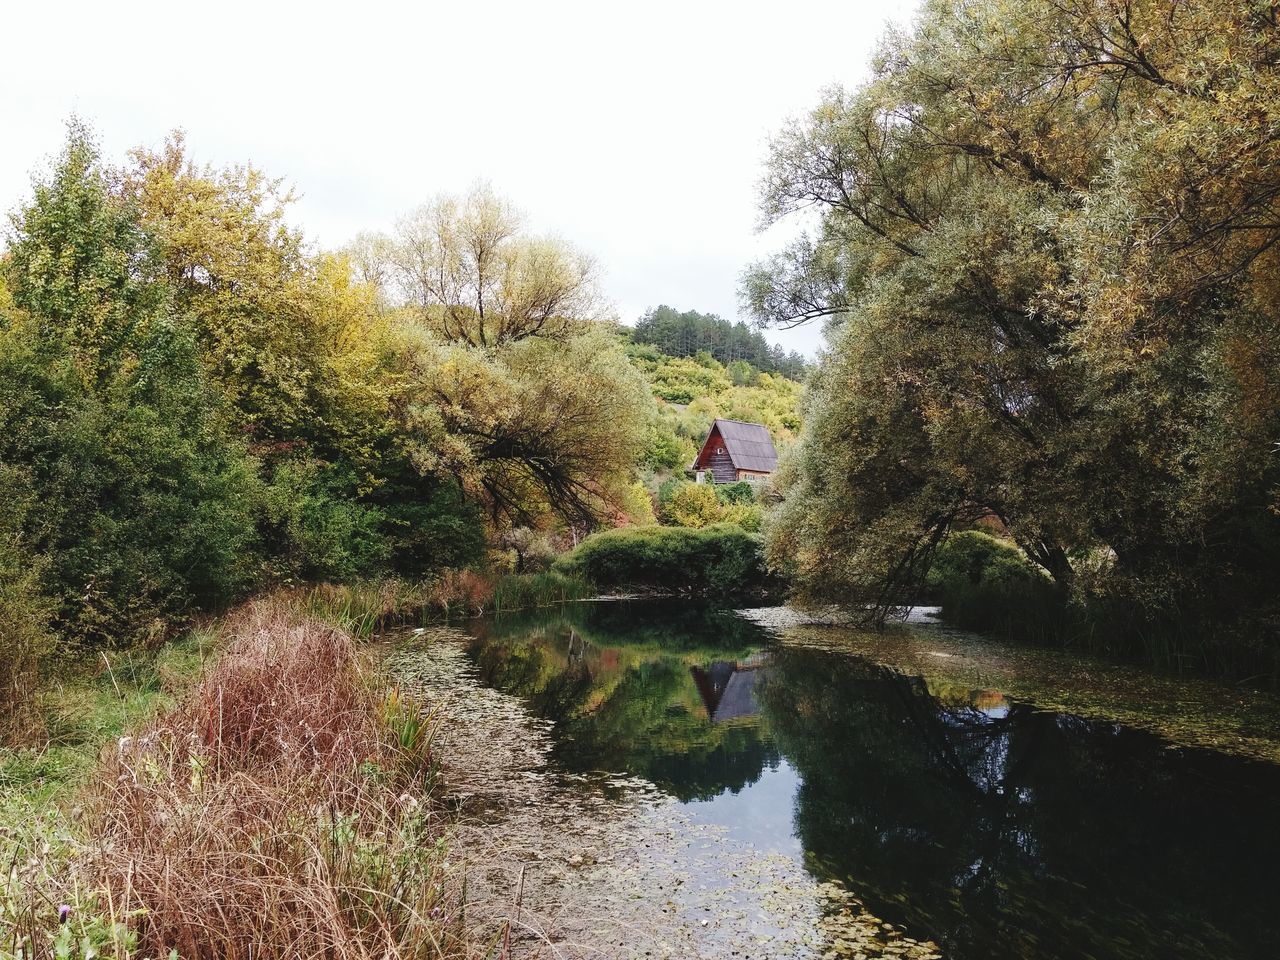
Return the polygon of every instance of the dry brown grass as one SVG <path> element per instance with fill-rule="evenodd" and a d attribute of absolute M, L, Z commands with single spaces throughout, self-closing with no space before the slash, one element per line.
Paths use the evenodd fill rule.
<path fill-rule="evenodd" d="M 391 726 L 379 686 L 370 681 L 350 637 L 338 629 L 312 621 L 300 622 L 281 605 L 252 605 L 226 626 L 232 637 L 224 654 L 182 704 L 111 749 L 89 791 L 86 816 L 93 842 L 92 871 L 114 918 L 126 918 L 139 937 L 136 955 L 164 957 L 173 949 L 183 958 L 347 958 L 454 957 L 474 955 L 461 919 L 461 893 L 445 868 L 437 822 L 418 794 L 425 759 L 420 742 L 404 743 Z M 397 698 L 395 716 L 404 716 L 403 700 Z"/>

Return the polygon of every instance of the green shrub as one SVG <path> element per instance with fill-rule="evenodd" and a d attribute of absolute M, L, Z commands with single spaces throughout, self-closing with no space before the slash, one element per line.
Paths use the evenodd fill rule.
<path fill-rule="evenodd" d="M 744 505 L 757 503 L 756 487 L 751 483 L 744 480 L 729 484 L 717 485 L 715 491 L 720 502 L 727 505 Z"/>
<path fill-rule="evenodd" d="M 698 484 L 682 479 L 672 478 L 660 487 L 658 496 L 664 522 L 671 525 L 693 528 L 701 528 L 716 524 L 733 524 L 750 533 L 760 533 L 763 520 L 763 509 L 756 501 L 756 491 L 752 484 L 744 481 L 727 485 Z"/>
<path fill-rule="evenodd" d="M 720 522 L 723 518 L 723 509 L 713 485 L 687 482 L 673 492 L 664 506 L 663 511 L 664 520 L 671 524 L 684 527 L 701 528 Z"/>
<path fill-rule="evenodd" d="M 272 529 L 271 545 L 280 573 L 305 579 L 352 581 L 373 576 L 385 570 L 391 552 L 382 528 L 385 518 L 380 510 L 357 503 L 352 484 L 314 461 L 296 460 L 283 462 L 275 469 L 266 497 L 266 517 Z"/>
<path fill-rule="evenodd" d="M 659 485 L 657 493 L 657 502 L 660 511 L 665 511 L 666 506 L 674 495 L 681 489 L 692 482 L 682 475 L 676 475 L 668 478 Z"/>
<path fill-rule="evenodd" d="M 653 471 L 664 470 L 686 469 L 697 455 L 697 448 L 694 441 L 678 434 L 678 422 L 676 418 L 669 416 L 655 416 L 649 426 L 645 450 L 641 460 L 641 465 Z M 670 401 L 672 402 L 687 403 L 693 398 L 690 394 L 687 399 Z"/>
<path fill-rule="evenodd" d="M 758 379 L 758 372 L 750 363 L 740 360 L 729 363 L 726 370 L 733 383 L 737 386 L 745 386 L 754 385 Z"/>
<path fill-rule="evenodd" d="M 944 618 L 956 625 L 970 629 L 995 630 L 1019 635 L 1024 639 L 1039 639 L 1052 629 L 1052 621 L 1063 614 L 1064 599 L 1051 580 L 1013 544 L 978 531 L 965 531 L 949 535 L 939 547 L 928 577 L 928 591 L 941 604 Z"/>
<path fill-rule="evenodd" d="M 414 579 L 430 578 L 447 569 L 460 569 L 482 563 L 487 545 L 483 518 L 477 502 L 467 500 L 458 485 L 419 476 L 407 469 L 389 470 L 382 484 L 369 499 L 385 519 L 382 528 L 391 569 L 399 576 Z"/>
<path fill-rule="evenodd" d="M 687 404 L 691 402 L 695 399 L 695 391 L 689 387 L 656 387 L 654 392 L 659 397 L 669 403 L 676 404 Z"/>
<path fill-rule="evenodd" d="M 362 495 L 358 479 L 348 467 L 298 457 L 281 462 L 275 468 L 265 495 L 266 546 L 277 576 L 315 581 L 355 582 L 392 574 L 420 580 L 446 568 L 460 568 L 480 561 L 485 545 L 483 526 L 476 505 L 466 502 L 456 487 L 419 478 L 416 484 L 393 474 L 371 495 Z"/>
<path fill-rule="evenodd" d="M 0 536 L 0 747 L 20 745 L 32 741 L 41 733 L 42 721 L 39 703 L 40 662 L 53 646 L 49 623 L 52 605 L 40 592 L 36 570 L 29 557 L 20 554 L 14 541 Z"/>
<path fill-rule="evenodd" d="M 763 510 L 758 504 L 750 503 L 732 503 L 725 506 L 722 511 L 721 522 L 738 526 L 748 533 L 759 533 L 762 527 L 763 519 Z"/>
<path fill-rule="evenodd" d="M 698 529 L 662 527 L 628 528 L 596 533 L 556 563 L 555 571 L 586 579 L 602 590 L 645 590 L 731 597 L 770 591 L 780 586 L 765 569 L 759 539 L 736 526 L 721 524 Z"/>
<path fill-rule="evenodd" d="M 97 382 L 87 382 L 70 355 L 39 341 L 34 323 L 0 329 L 0 419 L 7 427 L 0 435 L 0 460 L 14 468 L 14 480 L 40 508 L 29 512 L 21 533 L 33 552 L 49 559 L 43 577 L 44 590 L 56 601 L 58 626 L 69 636 L 89 640 L 119 640 L 155 629 L 155 625 L 199 607 L 214 606 L 235 599 L 257 574 L 255 515 L 259 498 L 255 464 L 242 445 L 229 435 L 195 365 L 188 336 L 160 325 L 139 343 L 140 356 Z"/>

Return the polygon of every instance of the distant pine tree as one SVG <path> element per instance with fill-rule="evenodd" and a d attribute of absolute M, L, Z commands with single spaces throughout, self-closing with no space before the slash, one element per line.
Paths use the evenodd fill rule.
<path fill-rule="evenodd" d="M 681 312 L 666 304 L 648 310 L 635 325 L 633 336 L 635 342 L 654 346 L 670 356 L 691 357 L 704 350 L 721 363 L 728 365 L 737 361 L 744 361 L 763 373 L 777 373 L 792 379 L 803 379 L 807 364 L 799 352 L 786 352 L 780 347 L 769 343 L 759 331 L 740 321 L 733 323 L 716 315 L 690 311 Z"/>

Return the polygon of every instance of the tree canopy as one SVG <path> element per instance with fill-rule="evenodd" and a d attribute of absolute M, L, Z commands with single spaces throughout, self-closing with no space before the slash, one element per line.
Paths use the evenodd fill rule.
<path fill-rule="evenodd" d="M 419 309 L 423 321 L 445 340 L 462 342 L 471 347 L 497 347 L 536 336 L 549 337 L 567 335 L 575 323 L 603 319 L 604 306 L 595 284 L 595 266 L 592 259 L 553 237 L 530 235 L 518 210 L 486 186 L 478 186 L 462 197 L 441 196 L 400 219 L 390 240 L 366 239 L 357 249 L 372 252 L 382 247 L 389 264 L 374 275 L 390 279 L 403 301 Z"/>
<path fill-rule="evenodd" d="M 652 511 L 636 501 L 636 482 L 655 401 L 602 313 L 589 259 L 557 241 L 529 235 L 511 204 L 485 188 L 460 199 L 441 198 L 404 220 L 394 238 L 369 233 L 341 255 L 313 251 L 286 218 L 292 193 L 251 165 L 217 170 L 193 162 L 179 133 L 156 150 L 138 149 L 119 168 L 105 164 L 88 128 L 73 122 L 64 152 L 14 217 L 0 268 L 0 503 L 0 597 L 18 597 L 34 623 L 49 620 L 64 638 L 99 642 L 126 640 L 201 608 L 222 604 L 261 584 L 292 578 L 354 580 L 383 575 L 428 576 L 444 568 L 483 563 L 516 525 L 550 533 L 568 524 L 584 529 Z"/>
<path fill-rule="evenodd" d="M 813 111 L 775 137 L 760 199 L 766 222 L 808 211 L 815 227 L 791 247 L 747 271 L 743 292 L 760 320 L 785 326 L 826 317 L 833 348 L 811 380 L 802 450 L 790 466 L 791 486 L 772 526 L 773 556 L 792 565 L 814 594 L 859 598 L 882 612 L 910 598 L 947 531 L 993 516 L 1069 596 L 1122 598 L 1143 611 L 1189 609 L 1265 617 L 1280 567 L 1280 381 L 1280 173 L 1277 10 L 1241 0 L 1033 0 L 1023 3 L 929 1 L 912 31 L 887 37 L 871 81 L 857 90 L 831 89 Z"/>

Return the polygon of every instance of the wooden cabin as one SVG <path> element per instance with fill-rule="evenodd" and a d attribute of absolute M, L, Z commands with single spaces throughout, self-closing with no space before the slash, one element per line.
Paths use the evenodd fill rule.
<path fill-rule="evenodd" d="M 725 419 L 716 419 L 691 469 L 699 483 L 708 478 L 717 485 L 745 480 L 754 481 L 768 477 L 777 467 L 777 454 L 770 435 L 765 425 Z"/>

